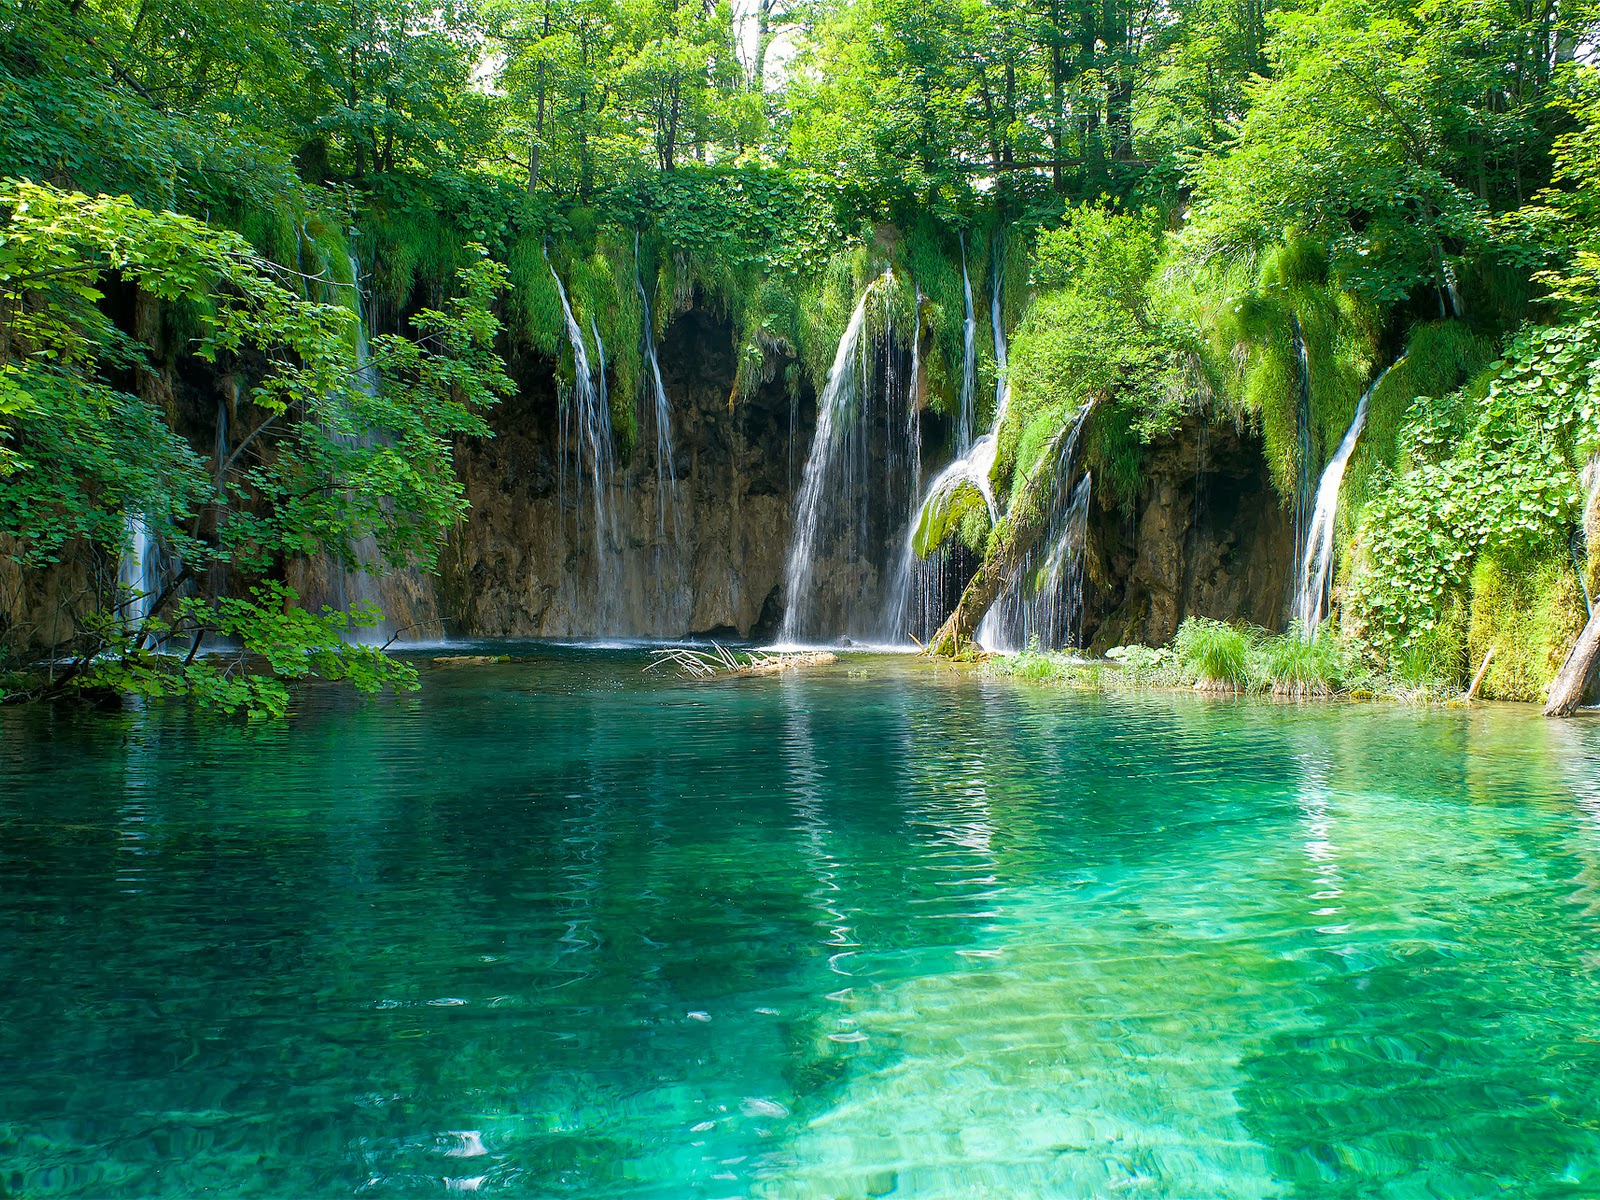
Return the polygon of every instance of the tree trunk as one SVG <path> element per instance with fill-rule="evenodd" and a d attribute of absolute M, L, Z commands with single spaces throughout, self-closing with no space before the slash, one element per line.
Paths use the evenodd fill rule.
<path fill-rule="evenodd" d="M 760 0 L 757 6 L 756 16 L 757 22 L 757 36 L 752 76 L 753 87 L 762 98 L 763 114 L 766 114 L 766 100 L 765 81 L 766 59 L 772 38 L 770 27 L 771 15 L 775 0 Z"/>
<path fill-rule="evenodd" d="M 1571 715 L 1577 708 L 1595 677 L 1600 655 L 1600 604 L 1591 609 L 1589 619 L 1577 642 L 1550 688 L 1544 715 L 1565 717 Z M 1600 540 L 1600 452 L 1590 457 L 1580 477 L 1586 491 L 1582 523 L 1587 545 L 1593 548 Z M 1585 594 L 1587 598 L 1588 590 L 1586 581 Z"/>
<path fill-rule="evenodd" d="M 1045 491 L 1052 481 L 1063 441 L 1075 427 L 1075 422 L 1065 426 L 1054 435 L 1019 495 L 1013 497 L 1007 511 L 1008 526 L 1003 527 L 998 546 L 985 559 L 964 590 L 955 610 L 930 641 L 926 653 L 949 658 L 958 653 L 963 643 L 970 642 L 974 632 L 997 598 L 1004 583 L 1042 535 L 1051 515 L 1043 501 Z"/>
<path fill-rule="evenodd" d="M 1566 717 L 1572 715 L 1580 705 L 1591 682 L 1595 677 L 1597 661 L 1600 661 L 1600 607 L 1596 607 L 1574 647 L 1550 688 L 1548 701 L 1543 711 L 1546 717 Z"/>

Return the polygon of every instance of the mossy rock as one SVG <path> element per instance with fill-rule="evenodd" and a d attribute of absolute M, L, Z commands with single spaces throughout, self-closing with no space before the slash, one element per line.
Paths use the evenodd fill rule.
<path fill-rule="evenodd" d="M 1472 573 L 1468 647 L 1471 664 L 1480 663 L 1492 645 L 1496 653 L 1482 684 L 1482 696 L 1492 699 L 1541 702 L 1587 619 L 1583 595 L 1575 570 L 1565 558 L 1553 556 L 1527 563 L 1504 563 L 1492 558 L 1481 559 Z"/>

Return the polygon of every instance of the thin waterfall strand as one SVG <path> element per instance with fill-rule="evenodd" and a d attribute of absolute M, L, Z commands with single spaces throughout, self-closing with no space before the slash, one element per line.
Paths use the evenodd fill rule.
<path fill-rule="evenodd" d="M 1022 556 L 977 630 L 977 642 L 990 652 L 1013 652 L 1036 644 L 1043 649 L 1057 649 L 1076 644 L 1081 606 L 1082 569 L 1087 533 L 1091 484 L 1088 472 L 1078 479 L 1074 472 L 1077 448 L 1093 404 L 1082 407 L 1056 453 L 1049 517 L 1037 545 Z"/>
<path fill-rule="evenodd" d="M 130 513 L 124 515 L 124 543 L 118 571 L 119 588 L 124 594 L 119 596 L 122 624 L 129 633 L 139 633 L 148 617 L 159 587 L 160 565 L 159 546 L 151 534 L 144 514 Z"/>
<path fill-rule="evenodd" d="M 369 532 L 356 539 L 349 547 L 355 566 L 347 568 L 336 567 L 333 576 L 336 608 L 347 613 L 356 607 L 372 608 L 386 615 L 375 625 L 351 627 L 345 635 L 351 642 L 386 645 L 398 631 L 385 611 L 384 597 L 375 570 L 381 568 L 381 555 L 374 535 Z M 357 319 L 355 380 L 357 389 L 369 401 L 378 394 L 379 383 L 376 367 L 371 363 L 365 312 L 360 284 L 361 276 L 359 261 L 353 253 L 349 256 Z M 372 429 L 362 429 L 359 433 L 339 436 L 339 440 L 348 447 L 372 447 L 377 437 Z"/>
<path fill-rule="evenodd" d="M 976 642 L 990 653 L 1011 653 L 1026 649 L 1056 650 L 1078 646 L 1082 608 L 1082 580 L 1093 475 L 1085 473 L 1072 491 L 1069 503 L 1061 511 L 1055 532 L 1046 534 L 1044 555 L 1026 555 L 1025 564 L 993 604 L 977 631 Z"/>
<path fill-rule="evenodd" d="M 622 576 L 621 564 L 614 545 L 617 522 L 612 509 L 610 482 L 615 468 L 609 406 L 602 374 L 598 384 L 591 367 L 584 338 L 563 283 L 545 254 L 558 293 L 574 361 L 574 382 L 568 400 L 571 413 L 563 412 L 562 456 L 573 450 L 575 472 L 581 485 L 585 474 L 591 495 L 596 569 L 595 632 L 605 632 Z M 604 357 L 596 329 L 597 351 Z"/>
<path fill-rule="evenodd" d="M 891 582 L 882 636 L 885 642 L 901 641 L 908 632 L 908 610 L 914 589 L 917 558 L 914 548 L 914 536 L 920 510 L 922 441 L 919 397 L 921 325 L 921 317 L 924 295 L 913 280 L 914 304 L 911 343 L 912 354 L 906 408 L 904 432 L 911 466 L 909 493 L 908 519 Z"/>
<path fill-rule="evenodd" d="M 1361 396 L 1351 423 L 1323 473 L 1316 493 L 1315 506 L 1300 559 L 1303 565 L 1294 608 L 1294 618 L 1303 634 L 1309 637 L 1324 618 L 1331 580 L 1335 529 L 1339 493 L 1349 460 L 1364 429 L 1370 399 L 1388 371 L 1386 367 Z"/>
<path fill-rule="evenodd" d="M 670 407 L 660 368 L 649 297 L 643 285 L 639 265 L 639 236 L 636 232 L 635 243 L 635 283 L 642 304 L 644 356 L 649 370 L 649 381 L 652 388 L 656 453 L 657 537 L 665 539 L 669 492 L 675 496 L 677 485 L 676 468 L 672 440 Z M 678 511 L 673 507 L 675 533 Z"/>
<path fill-rule="evenodd" d="M 976 351 L 977 321 L 968 270 L 964 234 L 961 238 L 962 272 L 965 303 L 965 315 L 963 331 L 963 371 L 959 407 L 956 450 L 958 455 L 964 454 L 972 445 L 975 427 Z"/>
<path fill-rule="evenodd" d="M 1293 510 L 1295 558 L 1291 569 L 1290 588 L 1298 588 L 1307 567 L 1302 553 L 1313 505 L 1312 477 L 1311 374 L 1308 350 L 1298 316 L 1291 320 L 1291 335 L 1298 366 L 1296 422 L 1297 452 L 1297 479 Z"/>
<path fill-rule="evenodd" d="M 991 322 L 997 368 L 996 385 L 996 400 L 997 410 L 1005 403 L 1009 387 L 1007 346 L 1003 328 L 1001 298 L 1003 260 L 997 243 L 993 271 L 993 281 L 991 291 Z"/>
<path fill-rule="evenodd" d="M 868 307 L 892 288 L 893 272 L 887 271 L 864 290 L 839 343 L 817 411 L 817 424 L 799 488 L 785 576 L 787 605 L 779 640 L 792 644 L 805 640 L 880 637 L 890 600 L 887 591 L 893 569 L 892 544 L 909 516 L 912 439 L 906 433 L 911 419 L 902 412 L 910 393 L 900 387 L 898 354 L 891 312 L 886 311 L 886 327 L 879 339 L 867 335 Z"/>

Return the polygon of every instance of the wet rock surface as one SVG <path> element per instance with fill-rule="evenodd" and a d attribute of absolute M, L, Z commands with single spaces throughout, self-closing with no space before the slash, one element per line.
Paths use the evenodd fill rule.
<path fill-rule="evenodd" d="M 1095 653 L 1125 643 L 1165 644 L 1187 616 L 1243 621 L 1281 630 L 1291 601 L 1295 540 L 1292 518 L 1274 491 L 1259 435 L 1191 419 L 1172 437 L 1151 447 L 1143 467 L 1144 481 L 1132 515 L 1098 503 L 1091 518 L 1090 549 L 1085 590 L 1085 645 Z"/>
<path fill-rule="evenodd" d="M 677 317 L 660 343 L 662 374 L 672 408 L 675 481 L 659 488 L 653 412 L 640 400 L 637 443 L 601 498 L 610 526 L 603 541 L 596 538 L 593 488 L 569 456 L 563 473 L 557 387 L 549 362 L 514 362 L 519 392 L 492 414 L 495 436 L 458 446 L 458 463 L 473 511 L 451 537 L 441 563 L 441 608 L 448 633 L 459 636 L 676 636 L 701 632 L 744 637 L 768 632 L 778 617 L 792 493 L 789 396 L 781 378 L 762 385 L 753 396 L 729 402 L 736 368 L 731 327 L 712 313 L 696 307 Z"/>

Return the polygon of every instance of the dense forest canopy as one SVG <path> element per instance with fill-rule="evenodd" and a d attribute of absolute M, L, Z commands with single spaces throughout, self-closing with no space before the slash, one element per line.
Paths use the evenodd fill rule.
<path fill-rule="evenodd" d="M 766 379 L 817 388 L 861 288 L 892 266 L 884 307 L 912 315 L 928 347 L 928 404 L 951 415 L 962 391 L 963 271 L 982 296 L 998 288 L 1016 398 L 1001 433 L 995 483 L 1013 491 L 1083 401 L 1097 400 L 1086 451 L 1119 504 L 1136 495 L 1141 449 L 1192 413 L 1261 430 L 1282 501 L 1295 504 L 1384 366 L 1344 510 L 1344 627 L 1372 656 L 1412 672 L 1459 673 L 1473 623 L 1575 594 L 1594 572 L 1568 545 L 1584 514 L 1580 472 L 1600 444 L 1600 132 L 1599 9 L 1592 1 L 1186 0 L 1163 4 L 1066 0 L 723 0 L 347 0 L 5 0 L 0 53 L 0 514 L 21 571 L 61 568 L 71 546 L 96 546 L 109 566 L 82 584 L 69 667 L 7 686 L 20 697 L 102 682 L 156 693 L 200 692 L 226 707 L 282 708 L 281 691 L 152 647 L 229 634 L 283 670 L 404 683 L 406 670 L 341 640 L 344 614 L 296 616 L 282 564 L 372 536 L 387 563 L 428 569 L 463 500 L 450 463 L 453 438 L 486 433 L 482 413 L 513 386 L 502 363 L 539 355 L 576 369 L 557 281 L 564 280 L 580 335 L 605 340 L 617 452 L 634 452 L 646 303 L 657 334 L 690 302 L 725 313 L 738 339 L 738 398 Z M 133 629 L 113 578 L 132 512 L 181 539 L 191 585 Z M 173 395 L 203 372 L 229 388 L 214 430 L 190 428 Z M 937 533 L 982 551 L 1000 535 L 967 499 Z M 980 346 L 980 426 L 993 417 L 997 356 Z M 1535 657 L 1570 636 L 1566 610 L 1549 612 Z M 26 661 L 31 631 L 6 630 L 8 667 Z M 364 362 L 358 315 L 376 336 Z"/>

